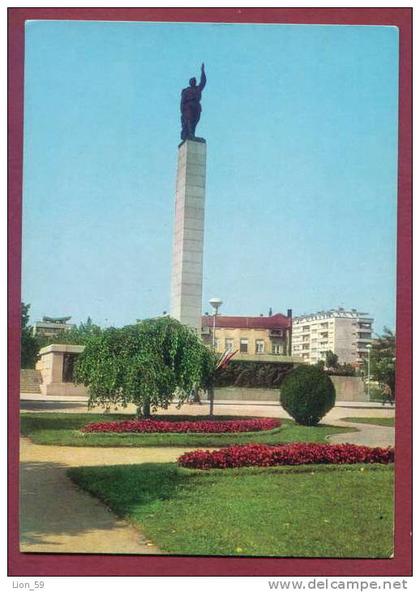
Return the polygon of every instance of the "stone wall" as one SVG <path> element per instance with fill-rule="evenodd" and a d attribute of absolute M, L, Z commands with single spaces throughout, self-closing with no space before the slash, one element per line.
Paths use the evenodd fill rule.
<path fill-rule="evenodd" d="M 276 389 L 246 388 L 238 387 L 224 387 L 215 389 L 215 400 L 255 401 L 264 401 L 279 402 L 280 390 Z M 368 400 L 364 390 L 364 383 L 360 377 L 330 376 L 336 389 L 336 401 L 361 402 L 365 402 Z"/>

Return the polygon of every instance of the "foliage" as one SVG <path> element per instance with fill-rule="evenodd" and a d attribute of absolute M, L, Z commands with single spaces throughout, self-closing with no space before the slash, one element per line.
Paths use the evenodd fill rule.
<path fill-rule="evenodd" d="M 22 301 L 21 306 L 21 368 L 26 369 L 30 369 L 35 368 L 39 347 L 36 339 L 32 333 L 32 328 L 29 324 L 29 316 L 30 304 L 24 304 Z"/>
<path fill-rule="evenodd" d="M 30 438 L 32 442 L 42 445 L 48 445 L 82 447 L 168 447 L 172 446 L 181 447 L 218 447 L 236 444 L 254 443 L 277 444 L 288 442 L 304 441 L 313 442 L 317 441 L 324 442 L 326 437 L 334 434 L 357 431 L 352 427 L 337 427 L 326 425 L 319 425 L 315 427 L 300 426 L 290 419 L 281 419 L 281 427 L 269 431 L 225 433 L 127 433 L 123 434 L 115 433 L 85 433 L 80 430 L 88 421 L 97 422 L 124 420 L 133 419 L 133 415 L 127 414 L 81 413 L 35 413 L 27 412 L 21 415 L 20 425 L 22 434 Z M 184 415 L 165 415 L 160 418 L 169 421 L 195 421 L 198 416 Z M 217 421 L 244 419 L 244 417 L 217 415 Z M 199 416 L 204 420 L 208 420 L 210 416 Z"/>
<path fill-rule="evenodd" d="M 325 366 L 328 368 L 332 369 L 337 368 L 338 364 L 338 355 L 334 353 L 330 350 L 329 349 L 326 353 L 325 360 Z"/>
<path fill-rule="evenodd" d="M 194 471 L 180 467 L 173 463 L 144 463 L 138 465 L 79 467 L 70 469 L 69 476 L 82 488 L 106 503 L 116 514 L 139 526 L 144 534 L 164 552 L 179 555 L 239 555 L 265 557 L 318 557 L 389 558 L 393 550 L 393 465 L 339 465 L 255 467 L 228 470 Z"/>
<path fill-rule="evenodd" d="M 387 464 L 394 461 L 394 448 L 373 448 L 351 444 L 292 443 L 287 445 L 275 446 L 252 444 L 226 447 L 219 450 L 196 450 L 184 453 L 178 460 L 179 465 L 187 468 L 204 469 L 221 469 L 254 466 L 300 465 L 317 464 L 337 464 L 376 463 Z"/>
<path fill-rule="evenodd" d="M 334 353 L 330 350 L 328 350 L 325 357 L 325 361 L 319 360 L 316 365 L 320 368 L 325 370 L 329 375 L 340 376 L 356 376 L 356 369 L 350 363 L 346 363 L 340 364 L 338 360 L 338 355 Z"/>
<path fill-rule="evenodd" d="M 328 375 L 333 376 L 356 376 L 356 370 L 354 366 L 353 366 L 349 363 L 345 363 L 343 364 L 339 364 L 334 368 L 328 368 L 326 371 Z"/>
<path fill-rule="evenodd" d="M 395 399 L 395 358 L 396 354 L 395 335 L 389 328 L 384 327 L 383 334 L 375 339 L 372 343 L 372 347 L 370 357 L 370 379 L 376 381 L 390 389 L 392 399 Z M 368 377 L 368 363 L 365 359 L 365 373 Z"/>
<path fill-rule="evenodd" d="M 316 425 L 335 404 L 335 388 L 329 376 L 323 371 L 316 366 L 302 365 L 297 367 L 287 375 L 282 385 L 280 398 L 281 404 L 286 411 L 294 418 L 297 423 L 304 425 Z"/>
<path fill-rule="evenodd" d="M 227 367 L 218 371 L 216 379 L 215 386 L 220 387 L 233 386 L 253 388 L 278 388 L 287 373 L 294 366 L 290 363 L 272 362 L 244 361 L 232 360 Z"/>
<path fill-rule="evenodd" d="M 69 344 L 82 345 L 86 344 L 90 337 L 101 335 L 102 329 L 92 321 L 91 317 L 88 317 L 85 323 L 81 322 L 78 327 L 74 327 L 69 330 L 64 330 L 53 336 L 38 336 L 37 340 L 40 348 L 44 347 L 51 344 Z"/>
<path fill-rule="evenodd" d="M 75 381 L 88 387 L 90 406 L 100 405 L 105 406 L 135 404 L 140 412 L 147 418 L 150 414 L 150 410 L 156 411 L 158 407 L 167 408 L 177 394 L 180 403 L 185 402 L 193 388 L 207 388 L 214 375 L 216 362 L 214 354 L 206 348 L 194 331 L 168 316 L 144 321 L 118 329 L 109 328 L 96 335 L 92 335 L 87 339 L 85 349 L 77 360 L 75 368 Z"/>
<path fill-rule="evenodd" d="M 82 428 L 82 432 L 134 433 L 223 433 L 254 432 L 270 430 L 280 427 L 280 421 L 276 419 L 266 418 L 256 418 L 254 419 L 241 419 L 220 421 L 212 420 L 177 421 L 153 420 L 149 419 L 141 420 L 130 420 L 111 422 L 90 423 Z"/>

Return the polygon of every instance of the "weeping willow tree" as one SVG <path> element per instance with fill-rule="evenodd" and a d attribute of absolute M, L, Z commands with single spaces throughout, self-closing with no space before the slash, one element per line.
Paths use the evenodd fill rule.
<path fill-rule="evenodd" d="M 214 355 L 193 331 L 170 317 L 163 317 L 143 321 L 121 328 L 110 328 L 88 338 L 85 349 L 78 359 L 75 368 L 75 382 L 84 384 L 89 389 L 89 407 L 102 406 L 106 408 L 119 405 L 125 407 L 130 403 L 136 405 L 138 416 L 148 417 L 159 408 L 167 408 L 176 396 L 181 404 L 185 402 L 194 388 L 208 388 L 212 382 L 216 364 Z"/>

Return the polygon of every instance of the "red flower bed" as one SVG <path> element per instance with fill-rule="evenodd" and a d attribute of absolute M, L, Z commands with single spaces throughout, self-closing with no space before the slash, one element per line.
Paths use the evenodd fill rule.
<path fill-rule="evenodd" d="M 88 424 L 82 428 L 82 432 L 141 433 L 220 433 L 251 432 L 271 430 L 279 427 L 281 423 L 278 419 L 264 418 L 256 419 L 243 419 L 219 421 L 215 420 L 179 421 L 169 421 L 148 419 L 146 420 L 129 420 L 109 422 L 92 423 Z"/>
<path fill-rule="evenodd" d="M 394 448 L 373 448 L 349 444 L 290 443 L 292 444 L 274 445 L 254 444 L 229 446 L 216 451 L 198 450 L 186 453 L 179 457 L 178 464 L 184 467 L 199 469 L 224 468 L 251 466 L 263 466 L 318 464 L 389 463 L 394 461 Z"/>

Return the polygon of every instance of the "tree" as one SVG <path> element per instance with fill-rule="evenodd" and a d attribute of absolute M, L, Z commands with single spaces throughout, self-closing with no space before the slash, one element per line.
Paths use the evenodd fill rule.
<path fill-rule="evenodd" d="M 80 355 L 75 366 L 75 381 L 87 385 L 90 397 L 89 406 L 101 405 L 105 406 L 135 404 L 137 408 L 137 414 L 148 417 L 160 407 L 167 408 L 176 395 L 181 404 L 186 401 L 193 388 L 208 388 L 213 379 L 215 364 L 215 356 L 202 342 L 195 332 L 170 317 L 163 317 L 143 321 L 121 328 L 109 328 L 87 337 L 85 350 Z"/>
<path fill-rule="evenodd" d="M 325 367 L 330 368 L 334 369 L 338 367 L 338 356 L 330 350 L 329 349 L 326 353 L 325 360 Z"/>
<path fill-rule="evenodd" d="M 36 338 L 32 335 L 32 328 L 29 324 L 29 316 L 30 304 L 24 304 L 22 301 L 21 306 L 21 368 L 26 369 L 31 369 L 35 367 L 39 348 Z"/>
<path fill-rule="evenodd" d="M 391 389 L 391 394 L 393 400 L 395 397 L 395 359 L 396 354 L 395 339 L 395 332 L 384 326 L 383 334 L 379 336 L 373 341 L 370 356 L 370 378 Z M 365 375 L 368 376 L 368 363 L 365 359 Z"/>

